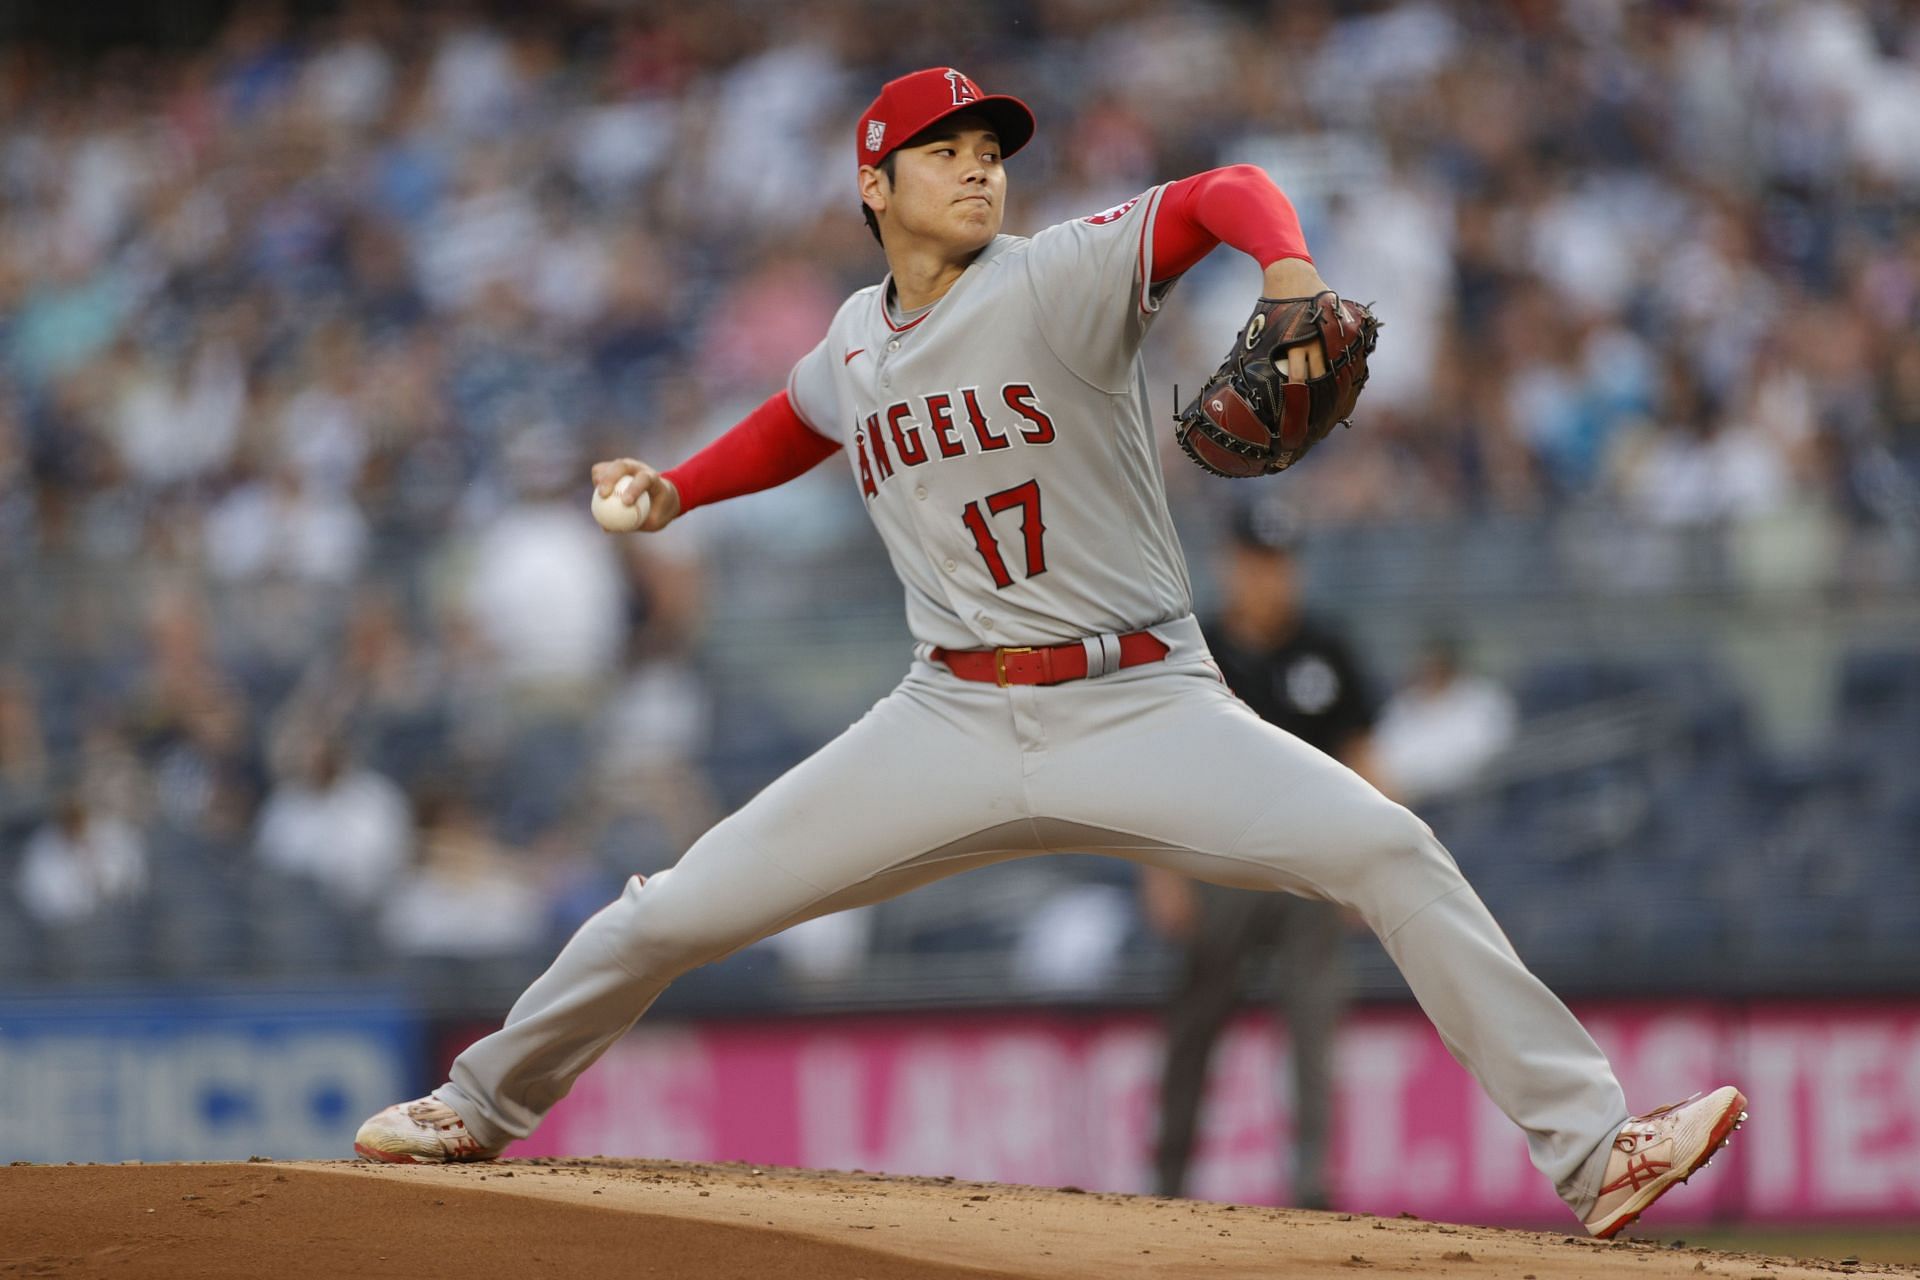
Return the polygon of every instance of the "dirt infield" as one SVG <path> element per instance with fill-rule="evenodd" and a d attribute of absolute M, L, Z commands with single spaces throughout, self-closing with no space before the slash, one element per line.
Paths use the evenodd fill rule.
<path fill-rule="evenodd" d="M 0 1276 L 263 1277 L 290 1280 L 351 1275 L 494 1278 L 609 1275 L 724 1280 L 958 1280 L 1160 1277 L 1241 1278 L 1373 1274 L 1559 1280 L 1564 1277 L 1732 1277 L 1757 1280 L 1848 1274 L 1916 1276 L 1920 1269 L 1891 1265 L 1847 1266 L 1634 1243 L 1606 1245 L 1580 1237 L 990 1184 L 735 1166 L 597 1160 L 444 1167 L 375 1166 L 351 1162 L 109 1166 L 17 1166 L 0 1170 Z"/>

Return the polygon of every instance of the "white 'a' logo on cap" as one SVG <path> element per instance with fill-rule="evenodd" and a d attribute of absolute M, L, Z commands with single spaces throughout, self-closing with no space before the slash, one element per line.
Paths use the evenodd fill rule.
<path fill-rule="evenodd" d="M 976 101 L 979 97 L 978 89 L 971 80 L 956 70 L 948 69 L 945 74 L 952 92 L 953 105 L 958 106 Z"/>
<path fill-rule="evenodd" d="M 877 119 L 870 119 L 866 122 L 865 133 L 865 149 L 870 152 L 878 151 L 882 144 L 887 126 L 884 121 Z"/>

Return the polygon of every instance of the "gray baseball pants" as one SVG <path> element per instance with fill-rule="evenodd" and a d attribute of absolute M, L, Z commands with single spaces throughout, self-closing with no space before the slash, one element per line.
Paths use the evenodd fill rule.
<path fill-rule="evenodd" d="M 1052 851 L 1096 851 L 1168 868 L 1216 884 L 1294 893 L 1351 907 L 1379 937 L 1449 1049 L 1526 1135 L 1532 1161 L 1580 1216 L 1593 1205 L 1614 1135 L 1629 1113 L 1607 1059 L 1567 1009 L 1526 967 L 1431 830 L 1339 763 L 1258 718 L 1220 682 L 1191 617 L 1151 629 L 1172 647 L 1167 660 L 1063 685 L 1002 687 L 961 681 L 920 654 L 903 682 L 854 725 L 705 834 L 672 869 L 640 881 L 587 921 L 512 1008 L 503 1028 L 466 1049 L 437 1093 L 488 1146 L 523 1137 L 678 975 L 809 918 L 883 900 L 969 868 Z"/>

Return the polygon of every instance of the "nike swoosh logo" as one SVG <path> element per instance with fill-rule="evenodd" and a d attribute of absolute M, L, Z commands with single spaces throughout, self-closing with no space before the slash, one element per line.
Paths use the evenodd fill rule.
<path fill-rule="evenodd" d="M 843 365 L 850 363 L 852 359 L 865 351 L 864 347 L 849 351 L 843 359 Z"/>

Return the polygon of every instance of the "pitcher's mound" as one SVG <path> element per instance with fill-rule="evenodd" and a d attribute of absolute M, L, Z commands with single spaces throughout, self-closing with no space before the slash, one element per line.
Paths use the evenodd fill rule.
<path fill-rule="evenodd" d="M 640 1161 L 509 1161 L 464 1167 L 378 1166 L 354 1162 L 11 1167 L 0 1172 L 0 1276 L 224 1277 L 287 1280 L 358 1275 L 487 1280 L 540 1276 L 684 1277 L 694 1280 L 986 1280 L 1055 1278 L 1336 1276 L 1357 1273 L 1558 1278 L 1567 1277 L 1830 1277 L 1838 1266 L 1629 1243 L 1606 1245 L 1573 1236 L 935 1179 Z M 1869 1265 L 1857 1273 L 1914 1276 L 1912 1268 Z"/>

